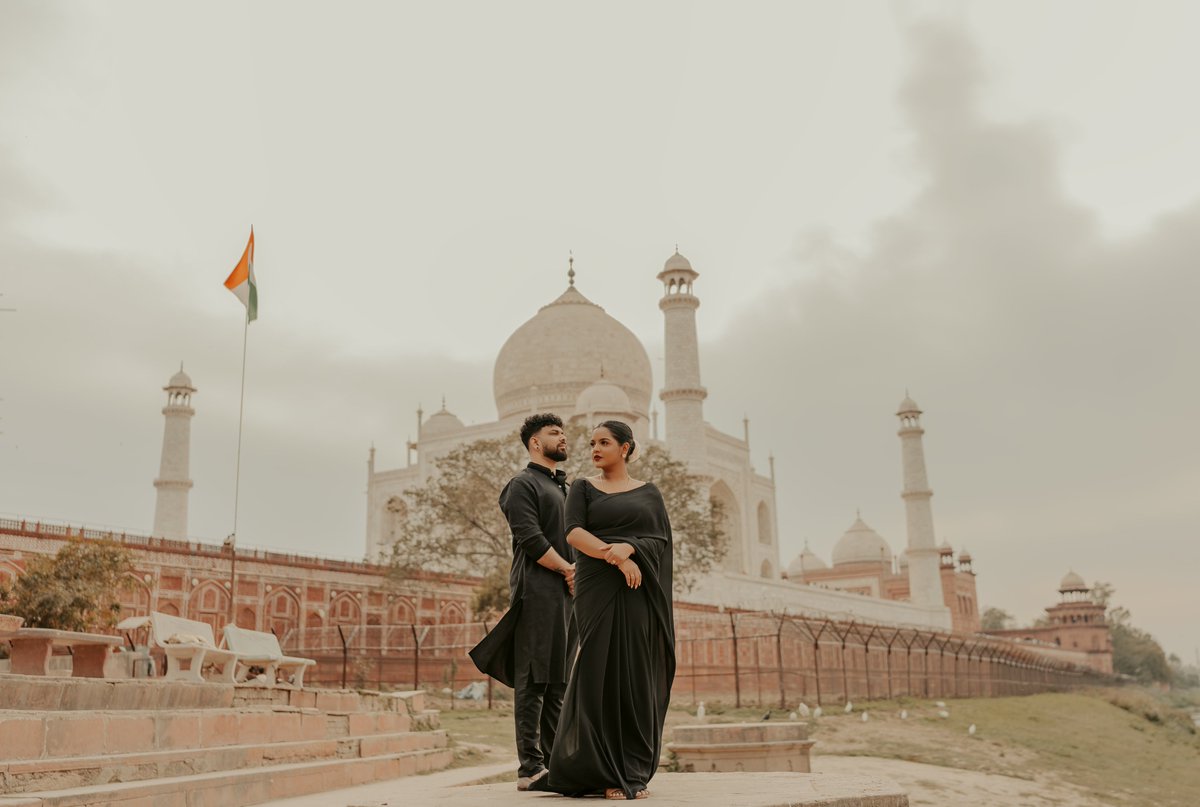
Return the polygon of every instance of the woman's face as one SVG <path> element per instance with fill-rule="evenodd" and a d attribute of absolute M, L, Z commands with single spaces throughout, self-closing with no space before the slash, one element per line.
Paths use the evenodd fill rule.
<path fill-rule="evenodd" d="M 619 466 L 624 462 L 622 455 L 624 449 L 607 427 L 598 427 L 593 431 L 590 443 L 592 460 L 594 467 L 603 470 Z"/>

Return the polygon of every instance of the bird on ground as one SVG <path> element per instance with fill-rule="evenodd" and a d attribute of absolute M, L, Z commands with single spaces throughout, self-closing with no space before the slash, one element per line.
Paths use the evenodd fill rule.
<path fill-rule="evenodd" d="M 822 707 L 818 706 L 812 711 L 813 718 L 820 718 L 823 712 Z"/>
<path fill-rule="evenodd" d="M 945 702 L 941 701 L 937 701 L 934 705 L 940 708 L 944 709 L 946 706 Z"/>
<path fill-rule="evenodd" d="M 805 703 L 801 702 L 799 705 L 797 710 L 800 716 L 807 718 L 810 714 L 810 709 Z"/>
<path fill-rule="evenodd" d="M 770 709 L 759 719 L 762 721 L 766 721 L 771 719 L 772 713 Z"/>
<path fill-rule="evenodd" d="M 972 723 L 968 728 L 968 736 L 974 736 L 976 732 L 976 725 Z"/>
<path fill-rule="evenodd" d="M 704 702 L 700 702 L 697 709 L 696 716 L 699 721 L 704 721 L 706 712 Z"/>
<path fill-rule="evenodd" d="M 940 717 L 943 719 L 948 719 L 950 715 L 949 716 L 949 712 L 943 709 L 944 710 L 939 710 L 938 715 Z"/>
<path fill-rule="evenodd" d="M 900 715 L 900 719 L 905 720 L 907 719 L 908 715 L 908 714 L 907 710 L 901 710 Z"/>
<path fill-rule="evenodd" d="M 852 712 L 853 708 L 852 702 L 847 701 L 845 705 L 844 711 L 848 714 Z"/>
<path fill-rule="evenodd" d="M 866 722 L 868 722 L 868 712 L 864 711 L 861 714 L 861 721 L 865 723 Z"/>
<path fill-rule="evenodd" d="M 792 711 L 789 715 L 789 720 L 794 721 L 798 720 L 798 715 L 796 711 Z"/>

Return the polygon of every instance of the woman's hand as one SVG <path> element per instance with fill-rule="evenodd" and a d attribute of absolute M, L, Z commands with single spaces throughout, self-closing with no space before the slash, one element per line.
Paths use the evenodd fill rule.
<path fill-rule="evenodd" d="M 636 563 L 630 559 L 626 559 L 617 566 L 618 570 L 624 575 L 628 586 L 632 589 L 638 589 L 642 582 L 642 574 L 640 569 Z"/>
<path fill-rule="evenodd" d="M 604 559 L 611 565 L 618 566 L 633 555 L 635 551 L 634 547 L 628 543 L 622 542 L 610 544 L 603 549 L 604 555 Z"/>

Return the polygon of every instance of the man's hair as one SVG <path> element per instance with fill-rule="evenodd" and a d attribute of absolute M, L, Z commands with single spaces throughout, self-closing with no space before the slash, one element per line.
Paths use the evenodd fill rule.
<path fill-rule="evenodd" d="M 520 437 L 524 446 L 528 449 L 530 440 L 532 436 L 543 428 L 549 426 L 554 426 L 563 427 L 563 423 L 560 417 L 551 413 L 541 413 L 532 415 L 526 418 L 520 430 Z"/>

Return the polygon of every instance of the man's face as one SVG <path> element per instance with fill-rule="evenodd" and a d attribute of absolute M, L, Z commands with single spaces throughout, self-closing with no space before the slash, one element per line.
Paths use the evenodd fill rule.
<path fill-rule="evenodd" d="M 530 444 L 531 450 L 542 455 L 547 459 L 554 462 L 563 462 L 568 458 L 566 434 L 562 427 L 550 425 L 542 428 L 531 437 Z"/>

